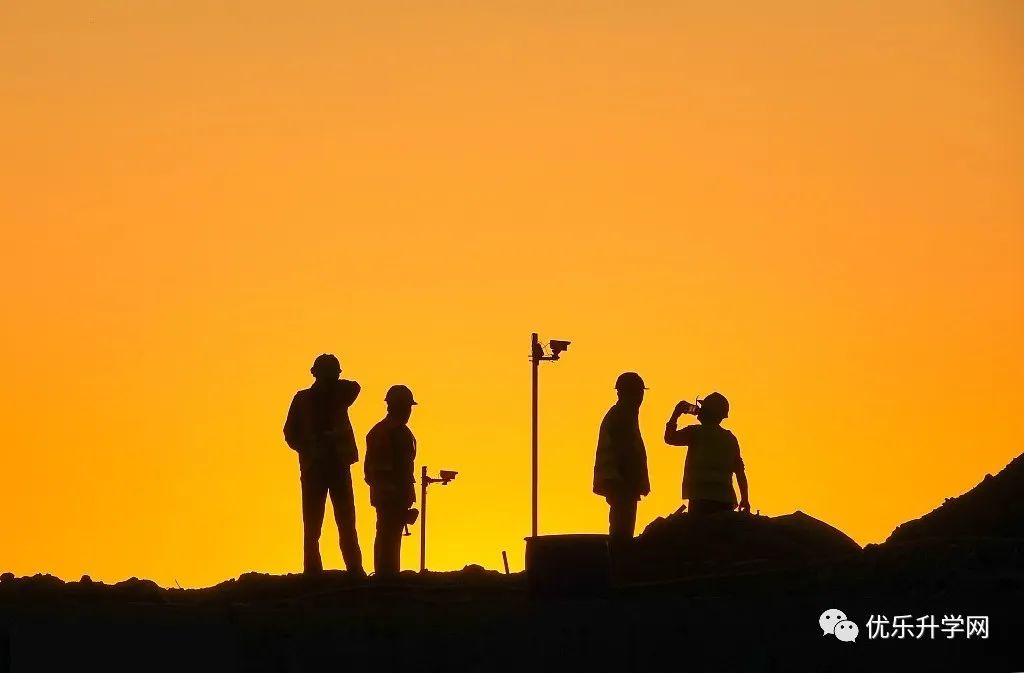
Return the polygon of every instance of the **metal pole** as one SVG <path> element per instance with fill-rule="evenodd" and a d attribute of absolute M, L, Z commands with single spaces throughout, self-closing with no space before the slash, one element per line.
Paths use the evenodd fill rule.
<path fill-rule="evenodd" d="M 533 333 L 531 340 L 532 386 L 532 536 L 537 538 L 538 532 L 538 381 L 539 361 L 538 357 L 539 341 L 537 333 Z"/>
<path fill-rule="evenodd" d="M 421 469 L 421 520 L 420 524 L 421 528 L 420 538 L 420 573 L 424 572 L 425 568 L 426 539 L 427 507 L 427 466 L 423 465 Z"/>

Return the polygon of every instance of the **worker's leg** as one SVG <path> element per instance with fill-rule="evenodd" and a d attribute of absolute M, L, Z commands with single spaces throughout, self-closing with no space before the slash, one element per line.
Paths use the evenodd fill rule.
<path fill-rule="evenodd" d="M 325 510 L 328 486 L 322 474 L 317 469 L 302 469 L 300 477 L 303 524 L 304 572 L 309 573 L 322 571 L 322 563 L 319 550 L 319 541 Z"/>
<path fill-rule="evenodd" d="M 387 506 L 377 507 L 377 518 L 376 533 L 374 545 L 374 562 L 375 572 L 378 577 L 393 577 L 398 575 L 400 570 L 400 555 L 401 539 L 407 510 L 399 507 Z"/>
<path fill-rule="evenodd" d="M 627 570 L 627 563 L 635 526 L 637 506 L 637 501 L 635 497 L 619 495 L 607 498 L 609 506 L 609 541 L 608 545 L 609 559 L 609 567 L 612 577 L 620 578 Z"/>
<path fill-rule="evenodd" d="M 393 575 L 398 575 L 400 571 L 401 561 L 400 555 L 402 536 L 407 509 L 403 507 L 397 507 L 389 512 L 388 523 L 386 534 L 386 539 L 387 543 L 385 553 L 387 563 L 387 567 Z"/>
<path fill-rule="evenodd" d="M 633 538 L 635 527 L 638 501 L 632 495 L 618 495 L 606 497 L 609 507 L 609 535 L 611 542 L 618 544 L 627 543 Z"/>
<path fill-rule="evenodd" d="M 340 548 L 347 570 L 356 575 L 366 575 L 363 567 L 356 526 L 356 519 L 350 467 L 346 466 L 337 470 L 332 477 L 329 485 L 330 495 L 339 537 Z"/>

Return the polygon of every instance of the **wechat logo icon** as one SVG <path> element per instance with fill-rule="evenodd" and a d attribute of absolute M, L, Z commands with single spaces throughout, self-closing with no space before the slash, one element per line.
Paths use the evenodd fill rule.
<path fill-rule="evenodd" d="M 822 635 L 833 635 L 839 640 L 845 642 L 854 642 L 859 634 L 859 628 L 857 624 L 847 619 L 846 615 L 843 611 L 832 608 L 824 611 L 819 618 L 819 625 L 822 630 Z"/>

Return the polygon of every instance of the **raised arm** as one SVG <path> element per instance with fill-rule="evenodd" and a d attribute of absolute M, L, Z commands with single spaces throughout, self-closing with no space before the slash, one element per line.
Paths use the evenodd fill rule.
<path fill-rule="evenodd" d="M 675 408 L 666 424 L 664 439 L 666 444 L 674 446 L 689 446 L 690 434 L 687 428 L 677 429 L 677 424 L 680 416 L 684 414 L 686 407 L 684 402 L 680 402 Z"/>
<path fill-rule="evenodd" d="M 341 389 L 341 404 L 345 407 L 351 406 L 357 398 L 361 390 L 360 386 L 357 382 L 349 380 L 342 379 L 338 382 Z"/>

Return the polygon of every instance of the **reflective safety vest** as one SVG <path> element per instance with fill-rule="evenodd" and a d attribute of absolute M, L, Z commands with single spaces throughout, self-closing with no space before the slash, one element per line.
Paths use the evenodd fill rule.
<path fill-rule="evenodd" d="M 605 496 L 621 496 L 639 498 L 650 494 L 650 487 L 645 446 L 640 432 L 638 420 L 632 413 L 616 404 L 606 414 L 600 426 L 595 463 L 593 489 L 594 493 Z"/>
<path fill-rule="evenodd" d="M 396 421 L 390 417 L 386 417 L 372 428 L 366 438 L 367 449 L 364 464 L 364 478 L 370 489 L 371 505 L 375 507 L 390 507 L 409 508 L 415 501 L 414 463 L 416 454 L 416 440 L 408 425 Z"/>
<path fill-rule="evenodd" d="M 682 429 L 688 436 L 688 448 L 684 465 L 682 488 L 682 498 L 708 500 L 728 503 L 735 506 L 737 502 L 732 480 L 733 474 L 744 469 L 736 437 L 728 430 L 717 425 L 695 425 Z"/>

